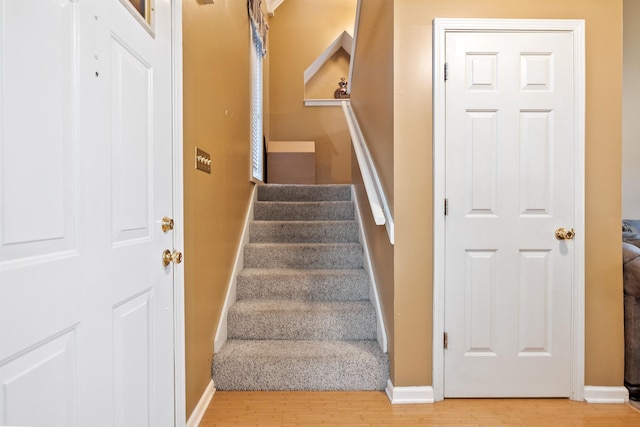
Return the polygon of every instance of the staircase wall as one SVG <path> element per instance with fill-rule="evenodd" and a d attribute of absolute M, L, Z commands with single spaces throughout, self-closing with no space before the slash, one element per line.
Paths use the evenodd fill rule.
<path fill-rule="evenodd" d="M 249 205 L 253 184 L 248 180 L 250 159 L 249 134 L 249 24 L 247 18 L 246 2 L 231 1 L 206 4 L 198 0 L 183 0 L 183 14 L 184 140 L 183 144 L 184 170 L 185 289 L 186 413 L 191 414 L 210 383 L 211 361 L 214 335 L 227 290 L 243 225 L 242 221 Z M 210 153 L 213 161 L 211 175 L 194 169 L 195 145 Z M 268 106 L 268 93 L 265 93 L 265 105 Z M 243 55 L 236 52 L 248 52 Z"/>

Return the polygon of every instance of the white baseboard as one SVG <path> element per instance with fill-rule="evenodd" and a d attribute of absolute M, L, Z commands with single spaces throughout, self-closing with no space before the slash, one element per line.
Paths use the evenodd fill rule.
<path fill-rule="evenodd" d="M 387 385 L 386 392 L 389 399 L 392 404 L 413 404 L 434 403 L 434 391 L 432 386 L 395 387 L 389 379 Z"/>
<path fill-rule="evenodd" d="M 374 307 L 376 312 L 377 322 L 377 340 L 380 347 L 384 353 L 388 353 L 388 344 L 386 330 L 380 302 L 378 290 L 372 265 L 371 256 L 369 250 L 365 232 L 364 230 L 363 221 L 356 196 L 355 188 L 351 184 L 351 197 L 354 204 L 355 216 L 357 220 L 359 229 L 359 237 L 363 248 L 364 260 L 364 264 L 363 268 L 367 271 L 369 278 L 369 282 L 370 286 L 369 290 L 370 300 Z"/>
<path fill-rule="evenodd" d="M 617 403 L 622 404 L 628 402 L 629 399 L 628 394 L 628 390 L 622 386 L 584 386 L 584 400 L 588 403 L 598 403 L 613 404 Z"/>
<path fill-rule="evenodd" d="M 218 352 L 227 339 L 227 315 L 229 308 L 236 302 L 236 279 L 238 274 L 243 268 L 243 259 L 244 247 L 249 241 L 249 227 L 251 222 L 254 218 L 254 206 L 257 199 L 257 185 L 254 185 L 252 192 L 251 199 L 245 216 L 242 234 L 237 250 L 233 269 L 230 278 L 225 299 L 219 320 L 214 340 L 214 352 Z"/>
<path fill-rule="evenodd" d="M 213 380 L 211 380 L 209 384 L 205 390 L 189 418 L 186 423 L 186 427 L 198 427 L 215 393 L 215 389 Z"/>
<path fill-rule="evenodd" d="M 392 404 L 434 403 L 434 394 L 433 387 L 429 386 L 409 387 L 394 387 L 390 379 L 387 383 L 386 393 L 389 399 Z M 623 404 L 629 401 L 628 391 L 625 387 L 605 386 L 584 386 L 584 399 L 587 403 L 594 404 Z"/>

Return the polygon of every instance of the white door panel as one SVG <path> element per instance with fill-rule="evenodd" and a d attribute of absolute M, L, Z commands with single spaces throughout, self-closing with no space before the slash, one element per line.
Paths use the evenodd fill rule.
<path fill-rule="evenodd" d="M 77 399 L 77 391 L 75 385 L 75 330 L 71 329 L 61 333 L 22 352 L 0 367 L 0 376 L 3 386 L 0 390 L 0 398 L 3 403 L 3 425 L 55 426 L 63 427 L 76 425 L 75 406 Z M 31 410 L 27 410 L 25 403 L 32 405 Z"/>
<path fill-rule="evenodd" d="M 571 321 L 574 257 L 572 241 L 558 241 L 554 233 L 558 227 L 574 228 L 573 105 L 574 97 L 572 35 L 568 33 L 461 33 L 446 34 L 448 77 L 446 85 L 446 196 L 448 200 L 445 236 L 445 329 L 448 334 L 448 349 L 445 353 L 445 397 L 482 396 L 569 396 L 571 392 Z"/>
<path fill-rule="evenodd" d="M 173 305 L 173 266 L 162 266 L 161 251 L 173 248 L 173 233 L 161 231 L 162 216 L 172 217 L 171 0 L 155 0 L 152 35 L 120 0 L 0 0 L 0 187 L 0 425 L 63 426 L 166 426 L 174 424 Z"/>
<path fill-rule="evenodd" d="M 1 1 L 0 6 L 0 78 L 4 84 L 0 85 L 0 131 L 3 143 L 0 160 L 0 178 L 3 185 L 0 193 L 2 214 L 0 237 L 0 262 L 3 268 L 16 263 L 33 262 L 39 256 L 49 259 L 77 249 L 74 226 L 79 217 L 74 204 L 79 198 L 73 179 L 78 170 L 74 152 L 77 148 L 73 118 L 77 107 L 74 97 L 77 87 L 74 77 L 77 64 L 74 27 L 77 17 L 76 7 L 65 0 L 25 1 Z M 42 37 L 34 37 L 33 28 L 38 28 Z M 8 183 L 21 182 L 19 186 Z M 23 141 L 34 141 L 31 145 Z M 38 52 L 31 55 L 24 52 Z"/>

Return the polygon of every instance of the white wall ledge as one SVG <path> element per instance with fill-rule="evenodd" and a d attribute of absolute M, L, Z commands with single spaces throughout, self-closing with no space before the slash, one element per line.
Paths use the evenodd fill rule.
<path fill-rule="evenodd" d="M 335 106 L 341 107 L 343 101 L 350 103 L 349 99 L 304 99 L 304 106 L 318 107 Z"/>

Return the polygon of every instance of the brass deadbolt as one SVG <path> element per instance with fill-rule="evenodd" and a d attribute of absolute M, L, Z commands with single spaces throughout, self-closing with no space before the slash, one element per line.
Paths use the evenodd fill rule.
<path fill-rule="evenodd" d="M 163 232 L 166 232 L 174 229 L 174 220 L 166 216 L 162 218 L 161 227 Z"/>

